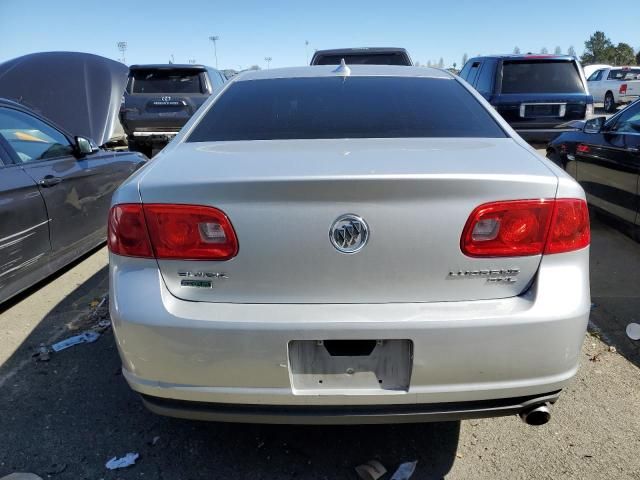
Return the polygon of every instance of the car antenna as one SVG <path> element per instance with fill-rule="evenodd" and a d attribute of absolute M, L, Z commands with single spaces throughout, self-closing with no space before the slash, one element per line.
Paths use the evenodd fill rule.
<path fill-rule="evenodd" d="M 350 76 L 351 72 L 351 70 L 346 64 L 344 58 L 342 58 L 341 61 L 340 65 L 335 69 L 332 72 L 345 77 Z"/>

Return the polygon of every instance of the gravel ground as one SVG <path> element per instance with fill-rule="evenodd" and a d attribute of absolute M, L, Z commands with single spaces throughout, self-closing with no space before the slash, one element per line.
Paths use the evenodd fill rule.
<path fill-rule="evenodd" d="M 629 321 L 638 321 L 640 245 L 595 220 L 592 251 L 593 334 L 585 336 L 582 366 L 572 386 L 565 391 L 554 408 L 552 422 L 542 427 L 529 427 L 514 417 L 416 425 L 337 427 L 301 427 L 202 423 L 158 417 L 146 411 L 123 380 L 111 330 L 107 330 L 95 343 L 80 345 L 52 355 L 45 363 L 32 356 L 41 343 L 48 344 L 96 324 L 106 312 L 95 308 L 107 289 L 106 252 L 103 248 L 59 276 L 7 305 L 0 313 L 0 477 L 16 471 L 34 472 L 45 479 L 295 479 L 357 479 L 353 467 L 370 459 L 379 459 L 391 472 L 403 461 L 419 460 L 413 479 L 548 479 L 640 479 L 640 357 L 637 345 L 619 333 Z M 124 470 L 107 471 L 105 461 L 130 452 L 141 454 L 135 466 Z"/>

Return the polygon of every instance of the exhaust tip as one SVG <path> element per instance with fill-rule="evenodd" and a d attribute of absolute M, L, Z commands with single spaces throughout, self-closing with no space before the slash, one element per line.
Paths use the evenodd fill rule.
<path fill-rule="evenodd" d="M 548 423 L 551 417 L 551 413 L 549 408 L 547 404 L 543 404 L 545 405 L 540 405 L 522 412 L 520 414 L 522 421 L 529 425 L 538 426 Z"/>

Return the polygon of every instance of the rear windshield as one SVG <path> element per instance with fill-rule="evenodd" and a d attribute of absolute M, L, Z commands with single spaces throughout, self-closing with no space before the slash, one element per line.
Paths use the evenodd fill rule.
<path fill-rule="evenodd" d="M 584 93 L 585 89 L 575 64 L 571 61 L 505 61 L 503 65 L 502 93 L 506 94 L 513 93 Z"/>
<path fill-rule="evenodd" d="M 628 69 L 623 69 L 611 70 L 609 74 L 608 79 L 614 80 L 627 81 L 632 80 L 636 80 L 640 79 L 640 68 L 630 68 Z"/>
<path fill-rule="evenodd" d="M 314 77 L 240 81 L 230 86 L 207 112 L 197 125 L 187 142 L 247 140 L 352 138 L 451 137 L 472 137 L 501 138 L 507 136 L 489 113 L 470 93 L 455 80 L 445 79 L 404 77 Z"/>
<path fill-rule="evenodd" d="M 360 64 L 379 65 L 410 65 L 408 58 L 404 55 L 399 53 L 395 54 L 389 53 L 391 54 L 363 54 L 341 55 L 319 55 L 314 61 L 314 65 L 339 65 L 344 58 L 346 65 Z"/>
<path fill-rule="evenodd" d="M 147 70 L 134 70 L 131 74 L 131 89 L 130 93 L 201 93 L 201 87 L 200 72 L 191 70 L 164 70 L 151 69 Z"/>

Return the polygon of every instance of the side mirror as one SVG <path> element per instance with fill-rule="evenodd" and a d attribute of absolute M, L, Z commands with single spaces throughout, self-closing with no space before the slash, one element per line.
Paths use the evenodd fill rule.
<path fill-rule="evenodd" d="M 583 130 L 586 133 L 591 133 L 593 134 L 602 132 L 607 117 L 596 117 L 586 121 Z"/>
<path fill-rule="evenodd" d="M 79 136 L 75 136 L 75 147 L 77 154 L 81 157 L 97 152 L 99 150 L 92 140 Z"/>

